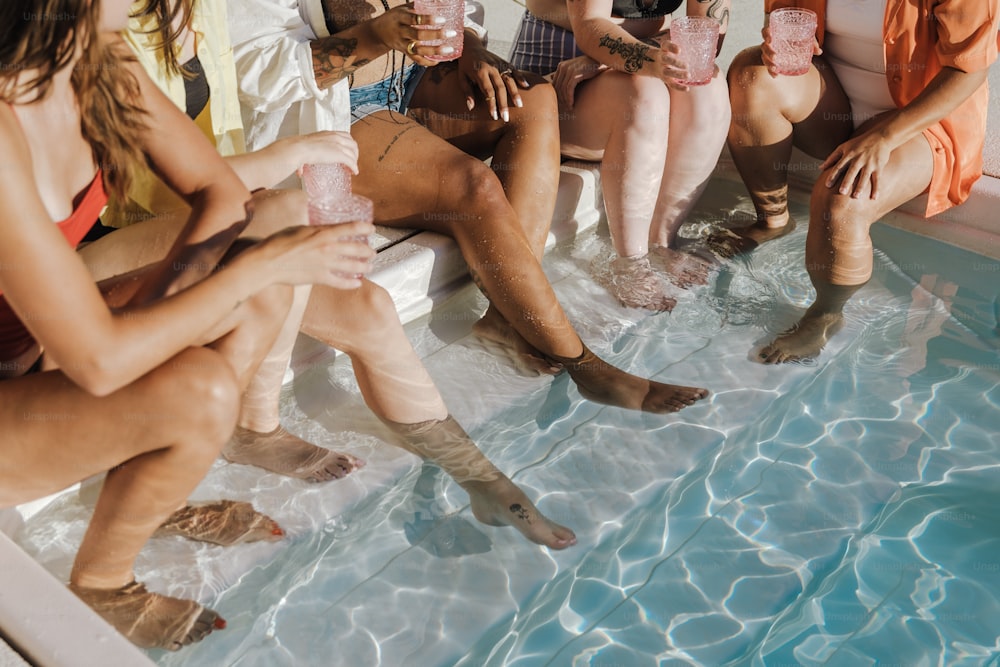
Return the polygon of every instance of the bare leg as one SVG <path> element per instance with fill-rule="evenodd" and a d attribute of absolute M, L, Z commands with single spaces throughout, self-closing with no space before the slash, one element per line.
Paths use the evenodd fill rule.
<path fill-rule="evenodd" d="M 822 174 L 815 185 L 811 199 L 810 224 L 806 249 L 806 265 L 818 296 L 797 325 L 764 348 L 759 356 L 766 363 L 780 363 L 818 356 L 826 341 L 842 327 L 844 303 L 871 277 L 873 257 L 869 230 L 871 225 L 890 211 L 921 193 L 930 182 L 933 171 L 933 155 L 926 139 L 921 134 L 894 151 L 883 171 L 879 173 L 879 199 L 871 200 L 866 193 L 856 199 L 825 186 L 828 173 Z"/>
<path fill-rule="evenodd" d="M 519 487 L 497 469 L 475 445 L 465 431 L 452 417 L 441 420 L 434 420 L 412 424 L 401 424 L 383 420 L 399 437 L 398 444 L 412 453 L 436 463 L 469 493 L 472 510 L 477 519 L 489 525 L 511 525 L 532 541 L 555 549 L 563 549 L 576 543 L 575 535 L 571 530 L 553 522 L 540 513 Z"/>
<path fill-rule="evenodd" d="M 518 333 L 533 347 L 555 361 L 571 360 L 567 368 L 578 383 L 585 377 L 590 387 L 602 387 L 591 394 L 612 405 L 669 412 L 677 403 L 690 404 L 707 395 L 704 390 L 673 386 L 641 380 L 609 365 L 590 364 L 586 370 L 575 362 L 587 352 L 562 310 L 494 174 L 481 161 L 464 154 L 410 120 L 391 118 L 384 111 L 353 124 L 352 134 L 360 146 L 360 174 L 353 183 L 356 191 L 375 200 L 375 217 L 383 224 L 420 227 L 448 235 L 456 240 L 478 285 Z M 410 172 L 415 164 L 420 164 L 426 177 L 399 179 L 394 174 Z"/>
<path fill-rule="evenodd" d="M 720 255 L 729 256 L 750 250 L 761 243 L 787 234 L 792 228 L 787 206 L 789 164 L 793 144 L 814 157 L 824 158 L 853 133 L 850 104 L 832 70 L 821 57 L 816 57 L 808 73 L 795 77 L 771 77 L 762 63 L 759 47 L 753 47 L 738 54 L 729 70 L 729 87 L 733 110 L 728 142 L 735 164 L 748 189 L 756 211 L 757 221 L 748 227 L 732 230 L 735 236 L 717 236 L 714 241 Z"/>
<path fill-rule="evenodd" d="M 607 287 L 623 305 L 658 311 L 671 310 L 676 304 L 660 277 L 653 271 L 646 256 L 649 250 L 650 228 L 662 183 L 669 133 L 672 97 L 662 81 L 609 70 L 578 87 L 573 109 L 567 111 L 561 123 L 562 151 L 566 156 L 601 161 L 602 188 L 612 242 L 619 259 L 611 265 Z"/>
<path fill-rule="evenodd" d="M 553 90 L 531 74 L 528 79 L 535 85 L 521 91 L 524 108 L 510 108 L 510 120 L 506 123 L 494 121 L 484 113 L 471 121 L 463 97 L 454 95 L 458 73 L 453 63 L 428 70 L 412 99 L 410 115 L 434 133 L 465 153 L 481 158 L 492 156 L 491 167 L 496 176 L 537 260 L 541 261 L 554 209 L 558 187 L 560 161 L 558 127 L 554 121 L 557 113 Z M 474 325 L 474 333 L 513 351 L 515 364 L 523 370 L 536 373 L 558 373 L 559 369 L 550 365 L 506 320 L 492 303 L 483 318 Z"/>
<path fill-rule="evenodd" d="M 274 346 L 267 354 L 247 388 L 239 423 L 223 454 L 231 462 L 254 465 L 277 473 L 317 482 L 340 478 L 361 466 L 363 462 L 352 456 L 313 445 L 286 431 L 279 423 L 279 398 L 284 372 L 291 354 L 308 297 L 308 288 L 299 288 L 291 311 Z M 170 248 L 186 221 L 186 215 L 179 214 L 160 217 L 121 229 L 83 248 L 80 253 L 97 279 L 120 275 L 162 258 Z M 307 224 L 305 198 L 302 192 L 291 190 L 267 190 L 254 194 L 255 214 L 246 236 L 264 237 L 290 226 Z M 118 300 L 124 303 L 125 297 L 119 295 Z"/>
<path fill-rule="evenodd" d="M 12 505 L 55 492 L 83 478 L 110 469 L 70 577 L 75 592 L 93 591 L 93 601 L 85 594 L 80 596 L 99 609 L 98 601 L 121 597 L 120 589 L 133 581 L 132 566 L 135 556 L 160 523 L 180 505 L 209 468 L 235 422 L 239 401 L 239 388 L 229 363 L 217 352 L 193 347 L 119 391 L 101 399 L 85 393 L 57 370 L 0 382 L 0 418 L 8 435 L 0 452 L 0 505 Z M 105 616 L 117 627 L 137 643 L 175 648 L 198 640 L 215 626 L 218 616 L 194 603 L 147 593 L 142 604 L 155 612 L 152 617 Z"/>
<path fill-rule="evenodd" d="M 718 161 L 730 123 L 730 106 L 727 84 L 721 73 L 717 73 L 709 84 L 682 92 L 670 90 L 670 137 L 662 179 L 649 233 L 650 247 L 658 258 L 665 261 L 668 278 L 680 287 L 706 283 L 710 266 L 705 260 L 676 250 L 677 233 L 679 228 L 707 185 Z"/>

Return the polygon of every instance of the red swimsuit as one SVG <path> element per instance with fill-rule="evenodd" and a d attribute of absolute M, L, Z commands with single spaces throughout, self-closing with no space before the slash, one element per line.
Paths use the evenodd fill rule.
<path fill-rule="evenodd" d="M 108 199 L 103 186 L 102 174 L 99 170 L 71 215 L 66 219 L 58 223 L 59 228 L 69 245 L 74 248 L 78 245 L 97 220 Z M 0 361 L 12 360 L 27 352 L 35 342 L 32 336 L 11 308 L 4 297 L 0 293 Z"/>

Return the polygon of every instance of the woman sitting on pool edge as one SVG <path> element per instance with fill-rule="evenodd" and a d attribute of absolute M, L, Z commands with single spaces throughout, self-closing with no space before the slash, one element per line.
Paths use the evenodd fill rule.
<path fill-rule="evenodd" d="M 441 64 L 423 73 L 420 67 L 436 64 L 428 56 L 448 55 L 450 47 L 425 44 L 413 11 L 396 0 L 330 7 L 331 25 L 324 23 L 324 4 L 319 0 L 235 0 L 230 3 L 230 23 L 248 137 L 288 136 L 293 125 L 304 131 L 303 123 L 352 121 L 351 132 L 359 146 L 359 175 L 354 181 L 355 191 L 374 200 L 376 220 L 382 224 L 440 232 L 456 240 L 473 278 L 491 304 L 474 331 L 517 350 L 517 359 L 525 366 L 544 373 L 566 369 L 585 398 L 614 406 L 657 413 L 678 411 L 708 395 L 704 389 L 665 384 L 633 376 L 598 358 L 577 335 L 539 264 L 555 204 L 559 174 L 558 115 L 552 88 L 534 76 L 531 82 L 486 50 L 476 33 L 466 29 L 463 55 L 457 61 Z M 349 76 L 353 82 L 349 109 L 338 96 Z M 401 114 L 408 107 L 421 116 L 424 126 Z M 234 15 L 255 17 L 255 21 L 237 20 Z M 491 167 L 481 160 L 492 154 Z"/>
<path fill-rule="evenodd" d="M 611 236 L 618 258 L 611 263 L 610 290 L 623 305 L 659 311 L 672 309 L 676 302 L 651 265 L 647 252 L 665 266 L 668 279 L 680 287 L 707 282 L 708 261 L 676 250 L 678 229 L 707 184 L 724 144 L 730 121 L 730 107 L 725 78 L 717 71 L 707 86 L 687 86 L 680 83 L 686 71 L 667 35 L 661 38 L 659 47 L 652 41 L 662 29 L 666 17 L 685 4 L 687 16 L 713 18 L 721 23 L 720 50 L 729 19 L 730 1 L 666 0 L 646 3 L 641 0 L 529 0 L 510 58 L 513 67 L 538 74 L 551 74 L 559 98 L 561 151 L 566 157 L 601 161 L 601 183 Z"/>
<path fill-rule="evenodd" d="M 308 289 L 289 319 L 299 318 L 303 332 L 348 354 L 365 403 L 394 433 L 393 441 L 412 453 L 436 463 L 469 493 L 473 513 L 479 520 L 492 525 L 511 525 L 535 542 L 558 550 L 575 544 L 574 532 L 545 518 L 521 490 L 489 461 L 448 411 L 447 406 L 405 334 L 391 297 L 383 288 L 365 279 L 357 289 L 345 290 L 318 285 Z M 290 175 L 305 162 L 348 162 L 352 170 L 356 146 L 347 133 L 322 132 L 286 138 L 253 153 L 242 153 L 243 135 L 235 89 L 235 74 L 225 21 L 225 6 L 202 0 L 142 0 L 133 6 L 135 16 L 126 37 L 153 78 L 216 144 L 248 188 L 268 187 Z M 117 274 L 162 257 L 183 226 L 188 207 L 148 170 L 137 170 L 138 181 L 128 192 L 136 200 L 111 210 L 111 223 L 133 210 L 148 220 L 113 233 L 81 251 L 86 257 L 95 252 L 103 255 L 102 271 Z M 264 420 L 263 430 L 278 426 L 274 435 L 241 429 L 222 451 L 227 459 L 258 466 L 283 474 L 319 481 L 326 480 L 324 462 L 346 456 L 304 441 L 280 427 L 278 412 L 282 373 L 271 375 L 265 395 L 253 396 L 255 426 Z M 259 237 L 293 224 L 306 224 L 303 207 L 296 211 L 273 200 L 301 198 L 299 191 L 266 191 L 256 197 L 271 204 L 263 216 L 260 206 L 245 233 Z M 290 355 L 295 336 L 283 337 L 281 354 L 270 353 L 284 360 Z M 111 262 L 105 244 L 112 240 L 119 250 Z M 197 49 L 190 48 L 195 32 L 189 26 L 197 24 Z M 186 79 L 181 71 L 182 63 L 196 75 Z M 204 90 L 204 95 L 191 95 L 191 90 Z"/>
<path fill-rule="evenodd" d="M 34 0 L 8 0 L 0 5 L 0 24 L 7 26 L 0 48 L 0 62 L 20 64 L 0 71 L 0 148 L 8 167 L 0 184 L 0 319 L 0 363 L 6 377 L 0 383 L 0 418 L 5 436 L 0 451 L 0 506 L 15 505 L 56 492 L 88 476 L 109 471 L 70 576 L 70 589 L 139 646 L 175 649 L 199 639 L 225 622 L 197 603 L 148 592 L 133 579 L 133 561 L 146 540 L 182 506 L 232 432 L 243 389 L 279 333 L 291 299 L 290 285 L 324 282 L 350 288 L 368 267 L 367 245 L 339 239 L 341 234 L 370 234 L 372 227 L 356 223 L 346 230 L 298 229 L 271 238 L 226 260 L 226 267 L 181 289 L 183 265 L 217 264 L 246 223 L 248 193 L 234 174 L 218 173 L 207 183 L 196 166 L 204 152 L 200 144 L 185 145 L 192 133 L 165 100 L 144 100 L 146 115 L 138 107 L 138 86 L 109 42 L 107 32 L 124 28 L 129 4 L 121 0 L 60 0 L 45 7 L 65 20 L 26 20 L 38 8 Z M 73 247 L 94 222 L 106 199 L 105 189 L 118 196 L 127 188 L 130 167 L 144 155 L 194 204 L 195 214 L 167 261 L 97 288 Z M 282 531 L 274 522 L 244 505 L 184 509 L 166 531 L 224 539 L 233 527 L 243 540 L 280 538 Z M 207 526 L 198 517 L 224 521 L 229 525 Z"/>
<path fill-rule="evenodd" d="M 734 112 L 728 147 L 757 209 L 759 223 L 740 232 L 749 248 L 791 225 L 787 207 L 788 165 L 793 145 L 824 162 L 812 192 L 805 265 L 817 295 L 796 326 L 763 348 L 758 355 L 764 363 L 780 363 L 815 357 L 842 325 L 844 305 L 871 277 L 873 260 L 869 226 L 889 212 L 924 192 L 929 197 L 923 214 L 928 218 L 964 201 L 981 173 L 988 103 L 987 70 L 997 57 L 998 0 L 944 0 L 917 2 L 900 0 L 860 3 L 837 0 L 767 0 L 767 13 L 786 7 L 812 9 L 819 19 L 812 65 L 804 76 L 777 75 L 770 31 L 764 28 L 765 44 L 745 50 L 735 58 L 728 73 Z"/>

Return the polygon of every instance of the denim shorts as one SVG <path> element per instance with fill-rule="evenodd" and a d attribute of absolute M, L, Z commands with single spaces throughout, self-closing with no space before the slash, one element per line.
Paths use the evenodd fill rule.
<path fill-rule="evenodd" d="M 414 92 L 426 68 L 422 66 L 410 64 L 404 67 L 400 73 L 395 72 L 390 76 L 380 81 L 355 88 L 350 89 L 350 99 L 352 123 L 376 112 L 387 110 L 405 114 Z"/>

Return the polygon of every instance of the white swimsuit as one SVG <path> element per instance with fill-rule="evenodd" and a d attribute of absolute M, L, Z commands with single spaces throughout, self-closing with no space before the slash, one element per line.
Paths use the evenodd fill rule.
<path fill-rule="evenodd" d="M 835 72 L 851 103 L 853 124 L 857 127 L 873 116 L 897 107 L 890 94 L 887 80 L 883 38 L 883 26 L 887 0 L 827 0 L 823 52 Z"/>

